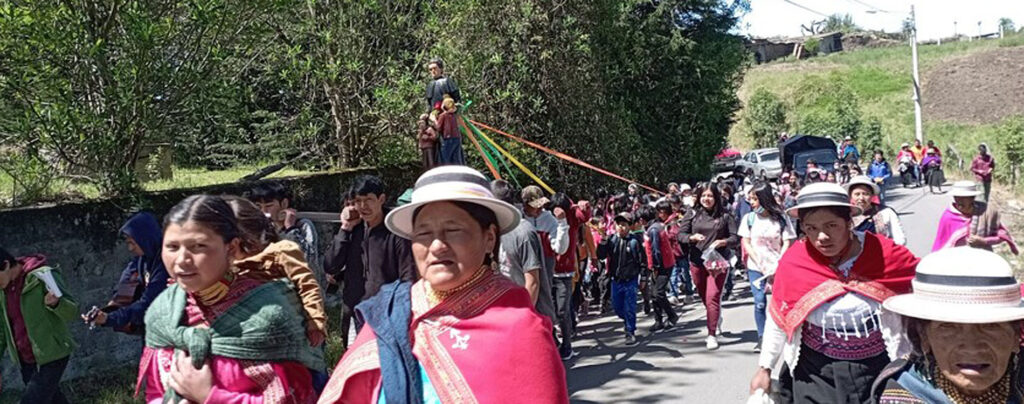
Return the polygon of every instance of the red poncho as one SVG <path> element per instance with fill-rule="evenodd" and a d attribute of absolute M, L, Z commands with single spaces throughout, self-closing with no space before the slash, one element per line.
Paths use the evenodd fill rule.
<path fill-rule="evenodd" d="M 780 260 L 773 285 L 774 290 L 769 310 L 774 321 L 791 337 L 795 331 L 818 306 L 849 292 L 855 292 L 882 303 L 887 297 L 911 292 L 911 284 L 919 259 L 904 247 L 896 244 L 890 239 L 865 232 L 863 249 L 853 266 L 848 277 L 844 277 L 841 271 L 832 267 L 828 259 L 804 238 L 789 248 Z"/>

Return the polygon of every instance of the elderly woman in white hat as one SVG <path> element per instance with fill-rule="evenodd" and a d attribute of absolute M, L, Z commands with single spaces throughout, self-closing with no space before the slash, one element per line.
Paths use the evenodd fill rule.
<path fill-rule="evenodd" d="M 906 245 L 906 238 L 899 218 L 895 210 L 889 207 L 884 207 L 879 205 L 876 198 L 879 194 L 880 188 L 877 183 L 867 176 L 857 176 L 844 186 L 849 194 L 850 203 L 859 207 L 862 211 L 861 215 L 856 215 L 853 219 L 854 230 L 870 232 L 890 238 L 898 245 Z"/>
<path fill-rule="evenodd" d="M 424 173 L 416 183 L 411 202 L 391 211 L 385 219 L 386 226 L 397 235 L 410 239 L 421 279 L 415 283 L 397 282 L 384 286 L 379 294 L 357 306 L 356 310 L 367 322 L 336 368 L 318 403 L 375 403 L 380 402 L 425 403 L 504 402 L 520 400 L 525 392 L 535 402 L 568 403 L 568 396 L 564 369 L 552 338 L 552 326 L 549 319 L 536 313 L 526 290 L 491 269 L 500 235 L 515 228 L 521 218 L 518 208 L 494 198 L 486 177 L 473 169 L 463 166 L 442 166 Z"/>
<path fill-rule="evenodd" d="M 797 204 L 787 212 L 797 218 L 805 235 L 787 250 L 778 263 L 758 367 L 750 386 L 751 393 L 761 390 L 768 391 L 771 383 L 771 372 L 781 358 L 785 365 L 779 379 L 781 388 L 777 393 L 783 402 L 860 403 L 869 401 L 871 383 L 885 366 L 898 355 L 900 324 L 894 315 L 887 316 L 880 310 L 883 300 L 898 294 L 908 293 L 918 259 L 908 250 L 885 237 L 853 230 L 852 218 L 862 213 L 861 207 L 851 204 L 846 191 L 838 184 L 817 183 L 805 186 L 797 198 Z"/>
<path fill-rule="evenodd" d="M 1024 398 L 1021 388 L 1019 362 L 1021 324 L 1024 314 L 1020 288 L 1008 263 L 995 253 L 983 250 L 959 247 L 933 253 L 921 260 L 913 284 L 913 293 L 889 298 L 884 303 L 885 310 L 900 314 L 912 348 L 909 358 L 894 361 L 882 372 L 872 388 L 874 398 L 880 404 L 941 403 L 1021 403 Z"/>
<path fill-rule="evenodd" d="M 971 181 L 957 181 L 953 185 L 950 193 L 955 201 L 947 207 L 940 220 L 932 251 L 959 246 L 967 246 L 990 250 L 996 245 L 1006 243 L 1012 253 L 1018 254 L 1018 249 L 1011 235 L 1001 222 L 999 212 L 993 207 L 983 202 L 976 201 L 976 197 L 982 194 L 978 189 L 977 184 Z"/>

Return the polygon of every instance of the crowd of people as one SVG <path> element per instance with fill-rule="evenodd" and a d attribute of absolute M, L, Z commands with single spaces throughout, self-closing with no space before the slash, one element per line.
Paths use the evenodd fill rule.
<path fill-rule="evenodd" d="M 538 403 L 568 403 L 565 362 L 575 356 L 576 327 L 583 316 L 612 312 L 621 320 L 624 345 L 679 326 L 683 309 L 699 300 L 706 326 L 705 348 L 716 351 L 722 329 L 722 302 L 734 296 L 734 285 L 745 278 L 751 292 L 757 338 L 750 349 L 761 354 L 750 387 L 752 397 L 770 396 L 782 402 L 862 403 L 1021 402 L 1018 358 L 1024 305 L 1008 262 L 990 251 L 999 243 L 1018 250 L 995 208 L 986 204 L 994 162 L 984 146 L 972 167 L 980 182 L 959 181 L 950 188 L 951 201 L 941 219 L 932 254 L 921 260 L 909 251 L 898 213 L 884 202 L 887 179 L 894 174 L 880 151 L 863 172 L 855 145 L 848 140 L 838 152 L 842 176 L 809 164 L 804 178 L 788 172 L 776 183 L 734 174 L 695 184 L 670 183 L 665 193 L 632 183 L 622 192 L 602 191 L 576 198 L 530 185 L 521 189 L 457 163 L 428 169 L 411 188 L 411 197 L 395 205 L 382 178 L 362 175 L 346 190 L 337 234 L 322 246 L 315 223 L 299 217 L 289 188 L 277 182 L 260 183 L 244 196 L 195 195 L 182 200 L 160 219 L 148 211 L 133 215 L 120 230 L 134 258 L 125 266 L 107 304 L 82 311 L 59 273 L 41 254 L 13 255 L 0 248 L 0 286 L 4 294 L 4 347 L 18 362 L 27 387 L 22 403 L 68 403 L 57 384 L 76 346 L 66 323 L 78 316 L 89 325 L 144 337 L 136 389 L 150 402 L 454 403 L 507 401 L 511 396 Z M 337 365 L 324 363 L 329 304 L 341 304 L 340 334 L 346 352 Z M 914 163 L 899 170 L 931 184 L 940 167 L 917 163 L 913 148 L 905 147 Z M 636 329 L 640 312 L 654 319 L 648 331 Z M 922 163 L 940 152 L 930 144 L 918 154 Z"/>

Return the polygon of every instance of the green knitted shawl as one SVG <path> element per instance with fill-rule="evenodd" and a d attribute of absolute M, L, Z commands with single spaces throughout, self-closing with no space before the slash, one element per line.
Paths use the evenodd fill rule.
<path fill-rule="evenodd" d="M 301 305 L 291 283 L 285 279 L 279 279 L 257 287 L 247 293 L 206 328 L 183 325 L 187 292 L 178 285 L 171 285 L 155 299 L 145 314 L 146 334 L 145 345 L 154 349 L 169 348 L 190 353 L 193 366 L 198 369 L 213 355 L 242 360 L 267 361 L 291 361 L 298 362 L 311 369 L 322 370 L 326 368 L 322 350 L 311 346 L 306 336 L 305 318 L 301 310 Z M 176 395 L 172 389 L 166 389 L 165 400 Z"/>

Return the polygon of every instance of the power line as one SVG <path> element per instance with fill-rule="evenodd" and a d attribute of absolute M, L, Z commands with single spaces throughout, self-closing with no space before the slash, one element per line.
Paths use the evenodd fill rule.
<path fill-rule="evenodd" d="M 830 16 L 823 13 L 814 10 L 790 0 L 783 0 L 784 2 L 789 3 L 800 8 L 812 13 L 828 18 Z"/>
<path fill-rule="evenodd" d="M 860 0 L 849 0 L 869 8 L 873 11 L 883 13 L 893 13 L 892 11 L 884 10 L 872 5 Z"/>

